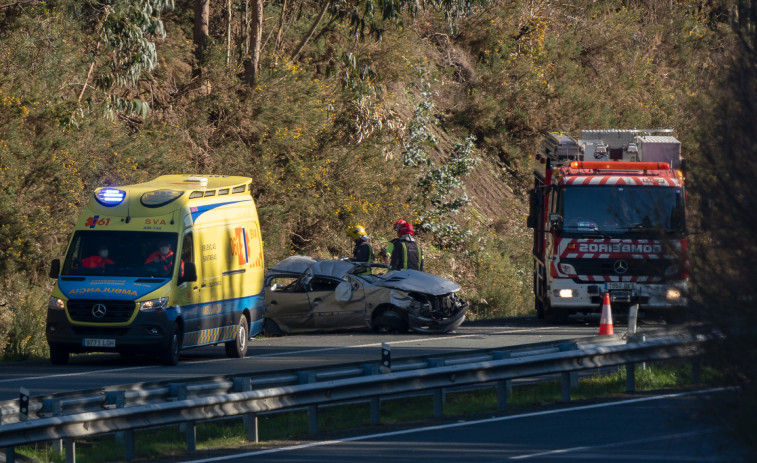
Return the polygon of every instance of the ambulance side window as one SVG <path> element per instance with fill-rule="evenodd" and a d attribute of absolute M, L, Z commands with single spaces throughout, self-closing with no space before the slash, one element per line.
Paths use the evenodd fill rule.
<path fill-rule="evenodd" d="M 184 235 L 182 242 L 181 255 L 180 260 L 180 277 L 184 277 L 184 269 L 187 263 L 194 263 L 193 254 L 193 236 L 191 232 L 189 232 Z"/>

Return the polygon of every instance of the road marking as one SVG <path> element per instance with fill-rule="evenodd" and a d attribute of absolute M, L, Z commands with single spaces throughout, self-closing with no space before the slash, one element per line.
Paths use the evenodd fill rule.
<path fill-rule="evenodd" d="M 517 415 L 504 416 L 466 422 L 461 422 L 381 433 L 325 441 L 315 442 L 284 447 L 249 452 L 197 460 L 188 460 L 183 463 L 206 463 L 251 457 L 268 454 L 279 453 L 316 447 L 381 438 L 462 427 L 474 425 L 492 423 L 548 415 L 637 403 L 694 395 L 705 394 L 724 391 L 728 388 L 714 388 L 700 391 L 690 391 L 624 400 L 616 402 L 610 402 L 534 412 Z M 532 455 L 520 455 L 509 459 L 521 459 L 530 458 Z M 544 453 L 556 453 L 574 451 L 574 449 L 565 449 L 557 451 Z M 575 450 L 588 450 L 590 447 L 576 447 Z M 684 432 L 678 436 L 685 436 Z"/>
<path fill-rule="evenodd" d="M 85 372 L 75 372 L 52 375 L 23 377 L 0 380 L 0 384 L 14 382 L 69 377 L 116 372 L 122 372 L 134 370 L 160 368 L 162 365 L 146 365 L 140 366 L 121 368 L 114 368 L 102 370 L 89 370 Z M 377 343 L 361 344 L 346 346 L 315 349 L 305 349 L 297 351 L 270 353 L 251 356 L 249 358 L 288 356 L 326 352 L 344 349 L 362 348 L 369 347 L 380 347 L 382 343 Z M 393 341 L 387 343 L 391 345 L 395 345 L 418 342 L 425 342 L 434 341 L 442 339 L 455 339 L 468 338 L 478 336 L 482 336 L 482 332 L 473 334 L 433 337 L 427 337 L 407 340 Z M 527 331 L 531 332 L 549 330 L 554 330 L 561 327 L 535 327 L 533 328 L 525 328 L 497 331 L 489 333 L 484 333 L 484 335 L 493 335 L 515 333 Z M 240 360 L 231 358 L 215 358 L 213 359 L 181 362 L 186 365 L 193 364 L 199 364 L 224 361 Z"/>
<path fill-rule="evenodd" d="M 601 445 L 593 446 L 584 446 L 550 451 L 509 457 L 510 460 L 520 460 L 551 455 L 561 455 L 569 453 L 584 451 L 594 451 L 604 449 L 634 445 L 651 443 L 673 439 L 691 437 L 714 433 L 719 430 L 712 428 L 711 429 L 682 433 L 670 434 L 663 436 L 658 436 L 651 438 L 624 441 Z M 573 455 L 573 457 L 592 458 L 592 455 L 586 455 L 581 454 L 577 455 Z M 717 459 L 707 459 L 695 461 L 720 461 Z M 634 460 L 640 459 L 640 455 L 633 455 Z M 685 461 L 692 461 L 690 457 L 686 457 Z M 613 459 L 618 459 L 617 455 L 613 454 Z M 659 456 L 655 456 L 654 459 L 659 461 Z M 667 461 L 672 458 L 666 456 Z M 606 456 L 601 456 L 601 458 L 606 458 Z"/>

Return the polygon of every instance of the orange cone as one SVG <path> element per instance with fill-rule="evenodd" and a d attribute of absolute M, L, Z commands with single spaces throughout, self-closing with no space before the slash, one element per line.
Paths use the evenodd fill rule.
<path fill-rule="evenodd" d="M 609 293 L 605 293 L 602 308 L 600 323 L 599 335 L 610 335 L 614 334 L 612 316 Z"/>

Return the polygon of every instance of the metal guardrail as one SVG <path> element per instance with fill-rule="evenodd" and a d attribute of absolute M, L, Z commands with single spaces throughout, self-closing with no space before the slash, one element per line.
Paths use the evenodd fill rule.
<path fill-rule="evenodd" d="M 380 362 L 369 362 L 363 361 L 296 370 L 289 370 L 230 375 L 219 375 L 180 380 L 174 380 L 103 387 L 94 389 L 36 396 L 30 397 L 26 415 L 28 420 L 77 413 L 100 411 L 104 409 L 129 407 L 211 395 L 238 392 L 246 388 L 252 377 L 252 389 L 308 383 L 362 376 L 382 370 Z M 623 344 L 627 342 L 620 336 L 614 335 L 535 343 L 504 348 L 477 349 L 460 353 L 437 354 L 394 359 L 391 370 L 395 372 L 497 359 L 503 356 L 518 357 L 557 352 L 568 346 L 580 348 Z M 0 425 L 19 422 L 19 400 L 15 399 L 0 402 Z"/>
<path fill-rule="evenodd" d="M 134 430 L 185 423 L 188 449 L 195 450 L 195 424 L 199 421 L 241 416 L 246 418 L 249 439 L 257 436 L 257 414 L 268 412 L 307 408 L 312 431 L 314 422 L 316 432 L 318 406 L 365 400 L 371 404 L 371 423 L 378 424 L 381 398 L 422 391 L 434 393 L 434 416 L 443 416 L 443 389 L 453 387 L 485 383 L 494 383 L 498 390 L 499 408 L 506 409 L 507 393 L 510 382 L 515 379 L 562 373 L 563 400 L 569 401 L 573 373 L 584 370 L 625 365 L 632 381 L 633 364 L 638 363 L 699 356 L 701 345 L 708 340 L 703 336 L 677 336 L 638 342 L 566 350 L 567 346 L 556 352 L 440 366 L 286 386 L 272 387 L 145 405 L 52 417 L 0 426 L 0 448 L 5 448 L 7 462 L 14 462 L 15 446 L 62 439 L 65 444 L 67 462 L 75 462 L 75 439 L 119 432 L 123 433 L 127 460 L 134 457 Z M 627 381 L 627 389 L 632 390 L 635 386 Z"/>

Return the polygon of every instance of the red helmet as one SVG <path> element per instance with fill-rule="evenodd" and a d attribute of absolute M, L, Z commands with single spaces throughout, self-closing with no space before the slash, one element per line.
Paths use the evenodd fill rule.
<path fill-rule="evenodd" d="M 414 230 L 413 226 L 409 223 L 405 221 L 400 219 L 396 223 L 393 230 L 397 231 L 399 236 L 406 234 L 414 235 Z"/>

